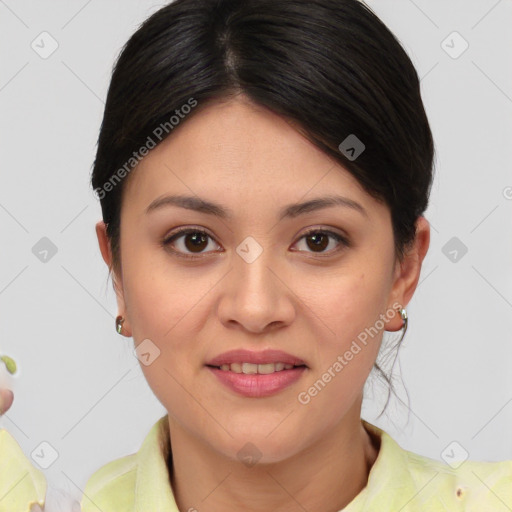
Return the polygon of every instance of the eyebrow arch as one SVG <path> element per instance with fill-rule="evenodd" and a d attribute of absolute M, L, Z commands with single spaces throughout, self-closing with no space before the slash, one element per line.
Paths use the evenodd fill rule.
<path fill-rule="evenodd" d="M 202 199 L 196 196 L 176 195 L 167 195 L 155 199 L 146 209 L 146 214 L 166 206 L 176 206 L 215 216 L 224 219 L 233 218 L 233 212 L 230 210 L 216 203 Z M 330 195 L 323 197 L 317 198 L 304 202 L 291 204 L 286 206 L 280 211 L 279 220 L 286 218 L 294 218 L 300 215 L 326 208 L 336 206 L 340 206 L 347 207 L 359 212 L 367 218 L 368 214 L 364 207 L 357 202 L 342 196 Z"/>

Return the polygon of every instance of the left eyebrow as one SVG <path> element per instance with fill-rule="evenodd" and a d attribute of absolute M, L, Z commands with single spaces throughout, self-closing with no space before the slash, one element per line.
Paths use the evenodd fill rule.
<path fill-rule="evenodd" d="M 167 195 L 156 199 L 145 209 L 147 213 L 166 206 L 176 206 L 215 216 L 224 219 L 233 218 L 233 211 L 218 204 L 195 196 L 177 195 Z M 286 218 L 294 218 L 300 215 L 330 207 L 341 206 L 349 208 L 359 212 L 363 215 L 368 218 L 368 214 L 362 205 L 348 198 L 341 196 L 335 196 L 331 195 L 314 199 L 300 203 L 294 203 L 286 206 L 280 211 L 279 220 Z"/>
<path fill-rule="evenodd" d="M 368 214 L 362 205 L 348 198 L 341 196 L 334 196 L 332 195 L 319 198 L 316 198 L 306 202 L 287 205 L 281 212 L 279 219 L 281 220 L 286 217 L 293 218 L 306 213 L 330 207 L 339 206 L 350 208 L 359 212 L 363 215 L 368 218 Z"/>

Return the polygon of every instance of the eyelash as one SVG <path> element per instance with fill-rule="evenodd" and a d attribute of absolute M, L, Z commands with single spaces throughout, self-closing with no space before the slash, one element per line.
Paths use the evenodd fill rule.
<path fill-rule="evenodd" d="M 319 257 L 327 257 L 337 253 L 345 247 L 350 247 L 351 245 L 347 238 L 333 231 L 326 229 L 313 228 L 309 230 L 300 237 L 298 241 L 299 241 L 313 234 L 322 234 L 329 235 L 343 246 L 339 247 L 326 253 L 318 253 L 310 252 Z M 184 228 L 168 236 L 162 241 L 162 245 L 165 249 L 173 242 L 183 236 L 189 234 L 194 234 L 199 233 L 206 236 L 215 241 L 215 240 L 206 230 L 199 228 Z M 179 257 L 182 257 L 188 259 L 200 259 L 204 253 L 197 253 L 196 255 L 192 255 L 180 252 L 173 249 L 169 249 Z"/>

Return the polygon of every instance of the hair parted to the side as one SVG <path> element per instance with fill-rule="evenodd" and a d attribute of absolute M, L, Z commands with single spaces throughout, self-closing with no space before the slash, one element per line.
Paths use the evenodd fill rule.
<path fill-rule="evenodd" d="M 434 142 L 421 97 L 418 75 L 409 57 L 397 39 L 377 16 L 362 2 L 354 0 L 176 0 L 151 15 L 128 40 L 115 64 L 107 97 L 92 174 L 92 187 L 99 196 L 113 255 L 112 272 L 120 272 L 120 216 L 124 186 L 139 161 L 134 156 L 139 149 L 148 146 L 148 136 L 157 144 L 172 134 L 171 117 L 184 123 L 212 101 L 226 100 L 240 93 L 293 123 L 317 147 L 345 167 L 370 195 L 390 207 L 397 263 L 415 240 L 415 222 L 427 209 L 433 177 Z M 346 157 L 338 147 L 351 133 L 364 143 L 365 149 L 354 161 Z M 392 389 L 392 381 L 376 363 L 375 367 Z"/>

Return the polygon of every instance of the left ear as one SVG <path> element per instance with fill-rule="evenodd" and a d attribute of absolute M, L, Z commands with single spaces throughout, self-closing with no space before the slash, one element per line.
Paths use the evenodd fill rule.
<path fill-rule="evenodd" d="M 394 303 L 399 303 L 404 308 L 408 304 L 414 293 L 418 283 L 421 271 L 422 264 L 429 247 L 430 241 L 430 226 L 425 217 L 421 216 L 416 220 L 416 232 L 415 239 L 412 246 L 405 255 L 403 261 L 399 264 L 397 263 L 393 285 L 389 299 L 388 308 L 392 308 Z M 390 331 L 396 331 L 401 328 L 403 322 L 398 312 L 390 322 L 386 329 Z"/>

